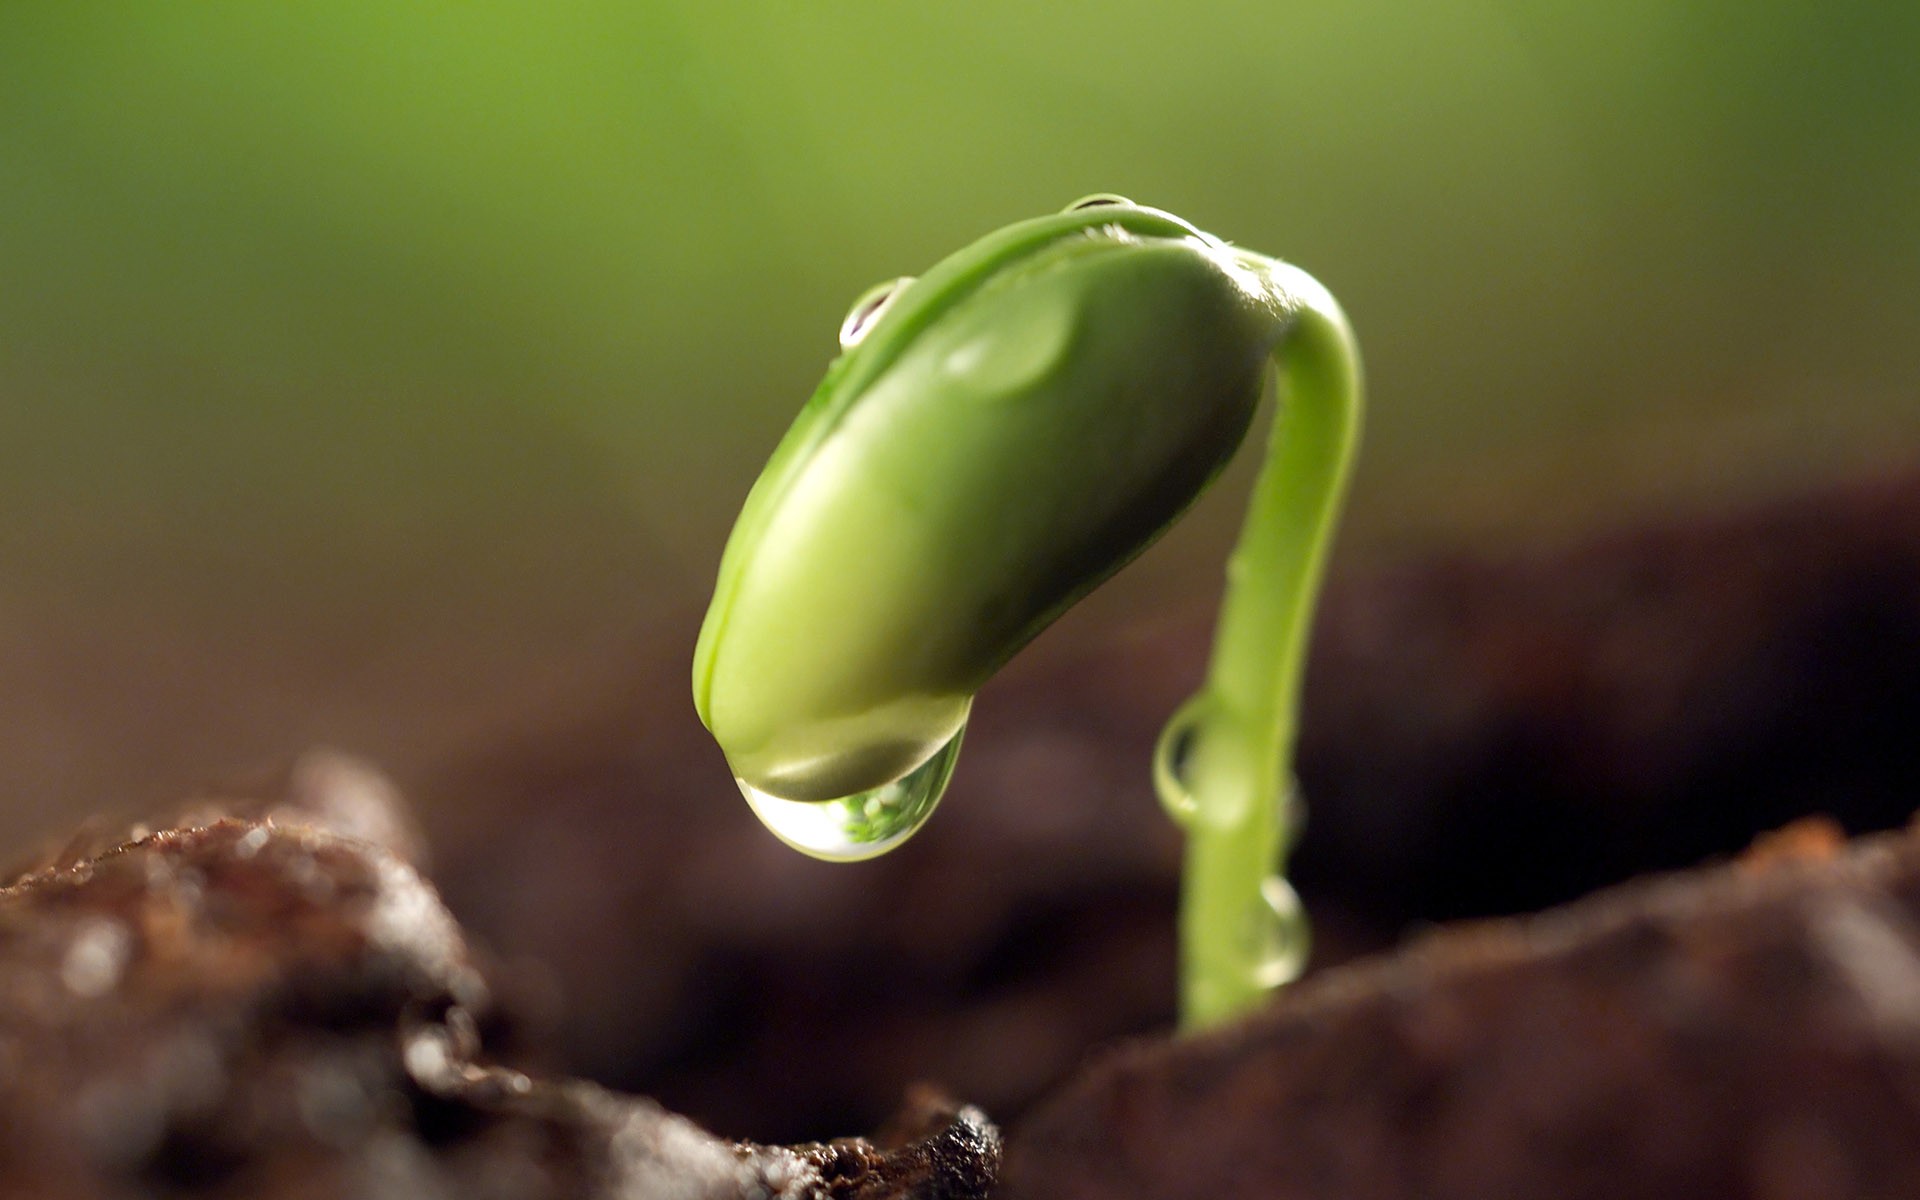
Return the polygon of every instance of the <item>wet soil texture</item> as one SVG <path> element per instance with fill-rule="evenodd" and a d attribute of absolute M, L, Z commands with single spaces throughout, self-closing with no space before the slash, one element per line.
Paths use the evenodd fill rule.
<path fill-rule="evenodd" d="M 416 846 L 381 780 L 351 761 L 322 755 L 301 763 L 282 797 L 258 803 L 202 804 L 126 841 L 92 830 L 0 888 L 0 1197 L 43 1200 L 169 1197 L 536 1200 L 657 1197 L 661 1200 L 967 1200 L 983 1196 L 998 1160 L 998 1135 L 979 1113 L 923 1096 L 903 1113 L 893 1140 L 772 1147 L 722 1140 L 649 1100 L 524 1071 L 510 1061 L 525 1053 L 494 981 L 408 855 Z"/>
<path fill-rule="evenodd" d="M 1920 830 L 1869 839 L 1842 853 L 1830 825 L 1794 829 L 1735 865 L 1624 886 L 1544 916 L 1448 927 L 1391 956 L 1323 972 L 1240 1025 L 1183 1042 L 1147 1041 L 1104 1054 L 1013 1131 L 1003 1200 L 1379 1198 L 1543 1200 L 1860 1200 L 1920 1196 Z"/>
<path fill-rule="evenodd" d="M 979 698 L 952 791 L 923 833 L 889 857 L 848 867 L 810 862 L 775 842 L 749 815 L 685 700 L 685 644 L 664 637 L 657 663 L 636 662 L 632 694 L 497 745 L 430 784 L 441 881 L 460 915 L 503 952 L 548 963 L 565 995 L 564 1051 L 574 1070 L 648 1094 L 712 1127 L 782 1141 L 873 1127 L 913 1079 L 932 1079 L 1011 1122 L 1101 1042 L 1171 1024 L 1180 840 L 1150 791 L 1148 760 L 1159 727 L 1200 678 L 1212 614 L 1200 610 L 1081 641 L 1037 645 Z M 1920 790 L 1920 471 L 1524 550 L 1438 553 L 1333 573 L 1308 671 L 1300 774 L 1309 817 L 1291 871 L 1315 924 L 1315 969 L 1388 948 L 1429 923 L 1539 911 L 1646 872 L 1681 869 L 1739 852 L 1758 832 L 1824 812 L 1853 834 L 1903 825 Z"/>

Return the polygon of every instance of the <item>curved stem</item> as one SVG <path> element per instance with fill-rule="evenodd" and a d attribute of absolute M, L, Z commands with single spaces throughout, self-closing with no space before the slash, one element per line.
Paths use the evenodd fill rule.
<path fill-rule="evenodd" d="M 1201 690 L 1169 726 L 1168 739 L 1180 739 L 1177 790 L 1167 801 L 1182 810 L 1188 833 L 1180 925 L 1183 1026 L 1189 1029 L 1218 1022 L 1256 1004 L 1273 988 L 1296 975 L 1305 958 L 1305 922 L 1280 873 L 1294 834 L 1293 755 L 1307 635 L 1360 424 L 1361 396 L 1357 350 L 1343 313 L 1322 286 L 1294 267 L 1242 254 L 1242 263 L 1266 280 L 1282 329 L 1274 352 L 1279 398 L 1264 464 L 1231 560 L 1207 678 Z"/>

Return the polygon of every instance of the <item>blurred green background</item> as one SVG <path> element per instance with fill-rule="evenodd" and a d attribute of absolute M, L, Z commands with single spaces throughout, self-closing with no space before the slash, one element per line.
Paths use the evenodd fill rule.
<path fill-rule="evenodd" d="M 1920 445 L 1920 5 L 1772 0 L 1273 3 L 869 5 L 602 1 L 78 4 L 9 0 L 0 23 L 0 836 L 23 837 L 78 809 L 162 800 L 211 775 L 327 741 L 369 754 L 407 780 L 624 687 L 681 695 L 683 662 L 733 508 L 829 357 L 844 306 L 870 282 L 919 269 L 985 231 L 1100 190 L 1118 191 L 1314 271 L 1340 296 L 1362 333 L 1374 408 L 1343 554 L 1347 562 L 1434 545 L 1539 538 L 1914 461 Z M 1211 601 L 1230 498 L 1127 576 L 1076 629 Z"/>

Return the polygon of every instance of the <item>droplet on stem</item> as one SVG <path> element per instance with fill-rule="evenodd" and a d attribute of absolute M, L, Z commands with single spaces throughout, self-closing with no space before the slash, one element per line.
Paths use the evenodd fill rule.
<path fill-rule="evenodd" d="M 1187 776 L 1203 725 L 1210 714 L 1211 707 L 1204 696 L 1196 695 L 1181 706 L 1168 721 L 1155 745 L 1152 768 L 1155 790 L 1165 811 L 1174 822 L 1184 828 L 1190 824 L 1197 805 Z"/>
<path fill-rule="evenodd" d="M 1305 967 L 1310 949 L 1310 925 L 1296 891 L 1286 879 L 1273 874 L 1262 882 L 1258 899 L 1248 910 L 1244 935 L 1254 982 L 1262 988 L 1277 988 L 1297 978 Z"/>

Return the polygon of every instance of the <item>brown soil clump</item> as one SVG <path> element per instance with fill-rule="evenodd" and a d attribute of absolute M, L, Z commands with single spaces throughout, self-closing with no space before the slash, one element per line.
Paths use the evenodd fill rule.
<path fill-rule="evenodd" d="M 378 777 L 345 759 L 310 756 L 275 800 L 192 806 L 186 816 L 123 840 L 92 830 L 0 888 L 0 1198 L 99 1200 L 168 1197 L 539 1200 L 658 1197 L 662 1200 L 963 1200 L 984 1195 L 998 1160 L 998 1135 L 978 1112 L 920 1097 L 903 1117 L 898 1138 L 785 1148 L 725 1141 L 648 1101 L 580 1082 L 544 1079 L 514 1064 L 516 1036 L 491 968 L 471 950 L 431 886 L 404 856 L 418 852 L 408 821 Z"/>

